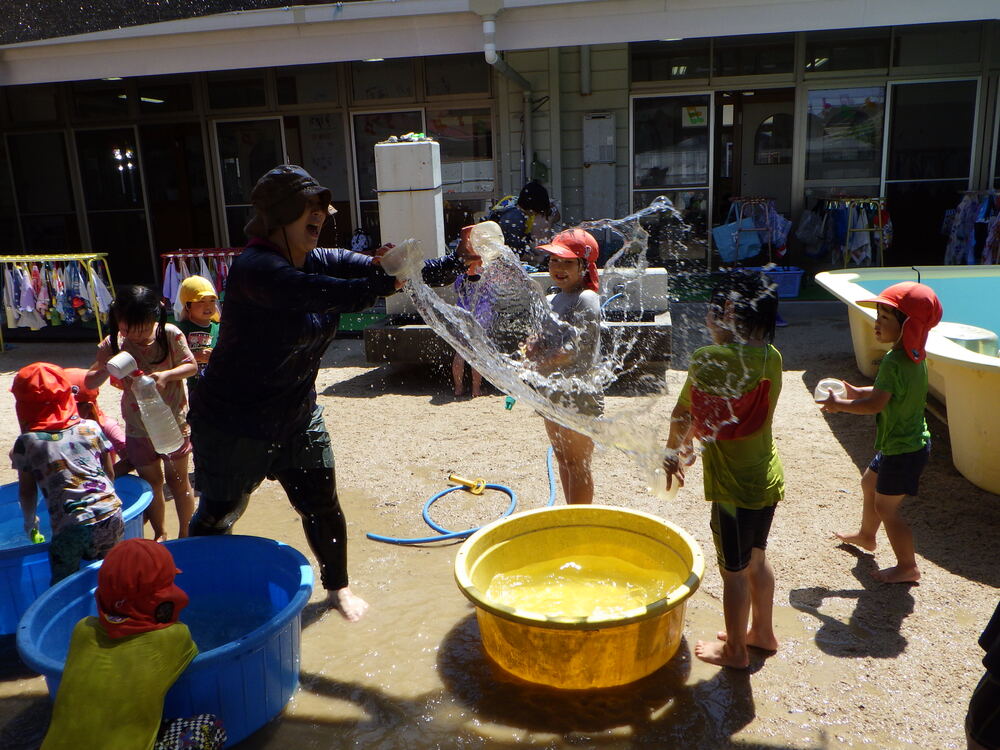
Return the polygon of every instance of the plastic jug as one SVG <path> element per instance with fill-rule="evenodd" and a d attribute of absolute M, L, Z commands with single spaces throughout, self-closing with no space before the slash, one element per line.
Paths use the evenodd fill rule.
<path fill-rule="evenodd" d="M 132 392 L 136 399 L 142 422 L 157 454 L 169 455 L 181 448 L 184 442 L 183 436 L 172 412 L 162 399 L 153 379 L 145 374 L 133 378 Z M 134 358 L 126 352 L 122 351 L 110 358 L 107 364 L 108 372 L 119 379 L 133 375 L 137 370 L 137 364 Z"/>
<path fill-rule="evenodd" d="M 469 234 L 469 241 L 473 250 L 482 260 L 483 264 L 488 264 L 500 256 L 505 245 L 503 234 L 498 223 L 491 221 L 485 221 L 473 226 Z"/>
<path fill-rule="evenodd" d="M 132 390 L 137 402 L 143 424 L 157 454 L 170 455 L 182 447 L 184 439 L 173 413 L 160 396 L 154 380 L 146 375 L 141 375 L 133 379 Z"/>

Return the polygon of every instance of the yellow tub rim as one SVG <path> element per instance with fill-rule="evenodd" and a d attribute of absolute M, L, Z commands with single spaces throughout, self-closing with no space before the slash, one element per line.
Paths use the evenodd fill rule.
<path fill-rule="evenodd" d="M 548 507 L 519 512 L 492 522 L 481 528 L 464 542 L 456 555 L 455 566 L 455 579 L 462 592 L 475 606 L 500 618 L 531 626 L 559 629 L 588 630 L 622 626 L 660 616 L 685 602 L 699 587 L 704 575 L 705 562 L 700 546 L 694 538 L 680 527 L 658 516 L 641 511 L 614 506 L 594 504 L 590 505 Z M 680 538 L 691 554 L 690 572 L 685 580 L 669 592 L 668 596 L 614 617 L 554 617 L 497 604 L 488 599 L 485 592 L 473 584 L 469 571 L 469 557 L 479 544 L 500 525 L 538 515 L 557 514 L 592 515 L 599 520 L 607 521 L 609 512 L 634 516 L 663 527 Z M 536 532 L 537 528 L 529 528 L 513 537 Z M 610 525 L 605 522 L 594 526 Z"/>

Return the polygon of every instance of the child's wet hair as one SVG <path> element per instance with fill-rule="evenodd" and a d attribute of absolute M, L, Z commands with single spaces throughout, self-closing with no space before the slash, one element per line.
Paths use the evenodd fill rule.
<path fill-rule="evenodd" d="M 777 317 L 778 296 L 776 286 L 764 273 L 744 270 L 728 271 L 716 284 L 711 291 L 710 304 L 714 317 L 721 319 L 725 313 L 727 302 L 732 302 L 736 330 L 734 332 L 745 339 L 756 333 L 767 342 L 773 342 Z"/>
<path fill-rule="evenodd" d="M 110 341 L 112 352 L 117 353 L 120 349 L 117 338 L 120 324 L 124 324 L 126 330 L 154 322 L 158 324 L 155 340 L 162 355 L 152 363 L 157 364 L 165 360 L 169 353 L 165 326 L 167 318 L 167 310 L 159 296 L 153 289 L 139 285 L 125 285 L 116 287 L 115 298 L 110 307 L 109 318 Z"/>

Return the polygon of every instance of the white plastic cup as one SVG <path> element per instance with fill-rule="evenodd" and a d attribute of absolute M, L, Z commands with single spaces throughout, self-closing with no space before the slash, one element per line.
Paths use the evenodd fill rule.
<path fill-rule="evenodd" d="M 675 499 L 680 488 L 680 480 L 675 476 L 670 476 L 671 486 L 667 488 L 667 477 L 664 468 L 656 468 L 652 473 L 650 483 L 647 487 L 647 491 L 651 494 L 658 500 L 669 502 Z"/>
<path fill-rule="evenodd" d="M 823 378 L 817 385 L 814 392 L 814 400 L 817 402 L 825 402 L 829 397 L 831 392 L 836 396 L 842 398 L 846 397 L 846 388 L 842 380 L 834 378 Z"/>
<path fill-rule="evenodd" d="M 406 240 L 399 245 L 395 246 L 379 257 L 380 266 L 385 273 L 402 280 L 408 279 L 418 274 L 423 266 L 423 258 L 418 241 L 412 238 Z"/>
<path fill-rule="evenodd" d="M 111 357 L 107 363 L 106 368 L 110 375 L 116 378 L 121 379 L 130 375 L 138 369 L 137 361 L 127 351 L 122 351 Z"/>

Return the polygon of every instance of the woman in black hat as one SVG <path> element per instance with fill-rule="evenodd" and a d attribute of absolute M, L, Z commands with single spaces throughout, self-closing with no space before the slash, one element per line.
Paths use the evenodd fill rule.
<path fill-rule="evenodd" d="M 227 534 L 243 513 L 251 495 L 265 477 L 277 478 L 300 517 L 308 541 L 320 564 L 322 585 L 329 592 L 327 601 L 351 621 L 361 618 L 368 605 L 349 590 L 346 560 L 346 524 L 338 500 L 331 443 L 316 399 L 315 382 L 322 356 L 336 334 L 340 313 L 361 311 L 398 288 L 397 280 L 382 271 L 377 258 L 342 249 L 316 248 L 322 226 L 332 212 L 331 193 L 299 166 L 282 165 L 263 175 L 250 195 L 255 213 L 245 229 L 250 242 L 233 263 L 227 281 L 219 340 L 191 402 L 190 421 L 196 461 L 196 482 L 202 496 L 190 526 L 191 535 Z M 422 277 L 430 285 L 451 283 L 469 261 L 453 255 L 426 261 Z"/>
<path fill-rule="evenodd" d="M 503 234 L 505 244 L 525 261 L 537 263 L 540 257 L 533 253 L 534 244 L 531 238 L 532 225 L 536 218 L 548 216 L 552 208 L 548 192 L 538 181 L 533 180 L 524 185 L 515 201 L 510 197 L 500 201 L 489 213 L 485 219 L 498 223 Z"/>

